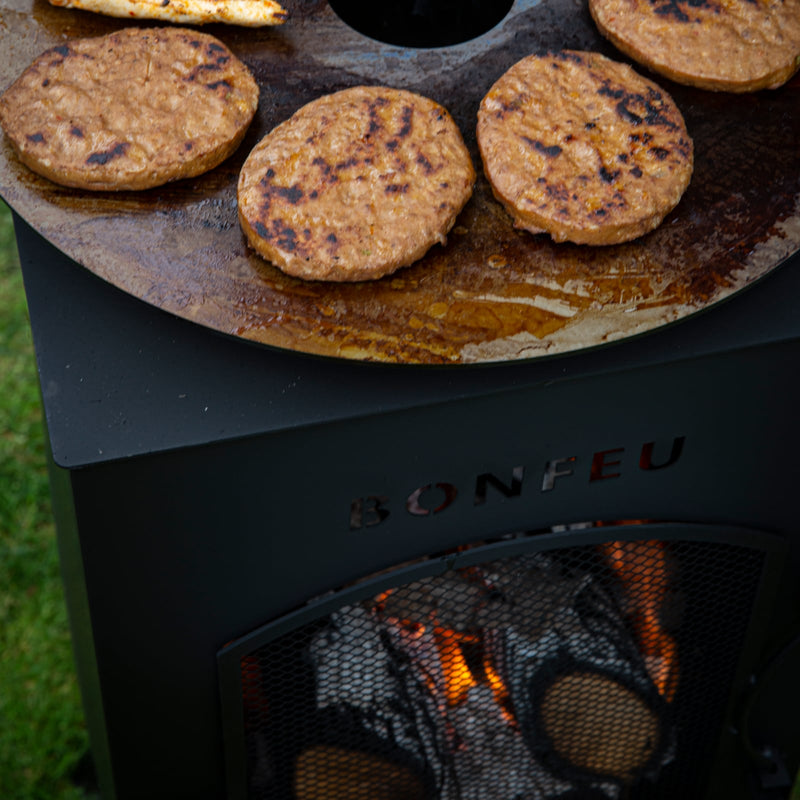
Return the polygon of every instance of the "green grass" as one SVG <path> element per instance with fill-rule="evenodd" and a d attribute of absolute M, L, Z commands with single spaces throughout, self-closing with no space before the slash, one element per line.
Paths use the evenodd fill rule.
<path fill-rule="evenodd" d="M 83 794 L 69 778 L 88 746 L 74 670 L 51 512 L 43 430 L 33 349 L 10 212 L 0 201 L 0 322 L 3 328 L 0 343 L 0 799 L 5 800 L 82 800 Z"/>

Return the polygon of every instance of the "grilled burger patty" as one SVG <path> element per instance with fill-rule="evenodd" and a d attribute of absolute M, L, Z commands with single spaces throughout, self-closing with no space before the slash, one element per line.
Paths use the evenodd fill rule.
<path fill-rule="evenodd" d="M 176 28 L 128 28 L 103 37 L 73 40 L 43 52 L 0 98 L 0 122 L 21 161 L 36 172 L 62 185 L 92 190 L 139 190 L 202 173 L 219 164 L 237 148 L 256 110 L 259 89 L 246 67 L 217 38 L 191 30 Z"/>
<path fill-rule="evenodd" d="M 516 226 L 534 233 L 548 232 L 555 241 L 599 245 L 627 241 L 653 230 L 677 203 L 690 182 L 693 166 L 693 145 L 680 112 L 671 98 L 657 85 L 639 76 L 628 66 L 591 52 L 564 51 L 544 56 L 530 56 L 516 63 L 498 80 L 482 100 L 478 116 L 477 136 L 485 172 L 495 195 L 513 217 Z"/>
<path fill-rule="evenodd" d="M 378 278 L 420 259 L 434 243 L 443 243 L 458 214 L 471 195 L 475 173 L 461 134 L 448 112 L 436 102 L 408 91 L 378 86 L 359 86 L 317 98 L 267 134 L 249 155 L 241 171 L 238 187 L 239 218 L 249 243 L 260 254 L 286 273 L 302 278 L 335 281 L 354 281 Z"/>
<path fill-rule="evenodd" d="M 744 92 L 776 87 L 787 81 L 800 66 L 800 0 L 589 0 L 589 7 L 599 31 L 623 52 L 641 64 L 676 81 L 710 90 Z"/>

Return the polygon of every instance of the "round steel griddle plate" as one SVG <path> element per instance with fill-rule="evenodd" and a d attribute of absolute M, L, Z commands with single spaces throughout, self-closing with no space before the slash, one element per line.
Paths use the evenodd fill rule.
<path fill-rule="evenodd" d="M 63 188 L 31 173 L 17 161 L 5 139 L 0 147 L 0 195 L 45 238 L 94 273 L 148 303 L 215 330 L 289 350 L 351 359 L 424 364 L 496 362 L 531 358 L 588 347 L 644 332 L 702 310 L 760 278 L 800 248 L 800 78 L 779 89 L 741 96 L 696 91 L 655 77 L 680 106 L 695 144 L 695 173 L 683 200 L 656 231 L 636 241 L 604 249 L 560 244 L 516 230 L 494 198 L 482 172 L 474 133 L 481 97 L 507 68 L 527 54 L 565 48 L 598 50 L 621 61 L 625 59 L 597 34 L 584 0 L 518 0 L 503 23 L 478 39 L 452 47 L 415 50 L 381 44 L 349 29 L 322 0 L 285 0 L 291 18 L 282 27 L 259 29 L 207 26 L 250 66 L 261 88 L 259 111 L 241 147 L 225 164 L 203 176 L 140 193 L 96 194 Z M 479 174 L 474 194 L 443 246 L 435 246 L 420 262 L 379 281 L 344 285 L 299 281 L 285 276 L 248 249 L 236 216 L 236 181 L 244 158 L 263 135 L 305 103 L 321 95 L 353 85 L 378 83 L 417 91 L 447 106 L 462 131 Z M 69 38 L 103 34 L 130 24 L 123 20 L 50 6 L 45 0 L 0 0 L 0 87 L 6 88 L 40 52 Z"/>

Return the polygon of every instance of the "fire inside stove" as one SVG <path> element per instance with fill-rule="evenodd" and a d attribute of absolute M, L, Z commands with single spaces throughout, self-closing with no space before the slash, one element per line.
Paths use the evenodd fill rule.
<path fill-rule="evenodd" d="M 698 637 L 684 636 L 686 592 L 679 546 L 655 540 L 619 541 L 560 551 L 526 553 L 456 568 L 395 586 L 358 601 L 346 603 L 242 659 L 242 686 L 248 757 L 248 797 L 323 800 L 345 797 L 368 800 L 541 800 L 579 798 L 661 797 L 658 786 L 680 786 L 663 778 L 679 759 L 679 744 L 692 714 L 705 719 L 692 728 L 691 736 L 710 724 L 708 702 L 723 696 L 726 676 L 718 670 L 712 685 L 700 686 L 704 706 L 687 711 L 682 685 L 684 671 L 697 669 Z M 743 626 L 723 623 L 732 633 Z"/>

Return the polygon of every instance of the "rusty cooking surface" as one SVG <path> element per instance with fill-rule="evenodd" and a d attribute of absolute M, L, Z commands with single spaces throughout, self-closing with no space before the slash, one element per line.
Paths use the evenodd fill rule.
<path fill-rule="evenodd" d="M 686 195 L 658 230 L 637 241 L 604 249 L 560 244 L 516 230 L 494 198 L 483 175 L 475 139 L 476 112 L 483 94 L 512 63 L 530 53 L 562 48 L 595 49 L 619 60 L 626 60 L 598 36 L 583 0 L 518 0 L 503 23 L 477 40 L 442 49 L 406 50 L 366 38 L 345 26 L 323 0 L 286 0 L 291 19 L 279 28 L 259 29 L 207 26 L 251 67 L 261 89 L 259 112 L 240 149 L 224 164 L 206 175 L 140 193 L 92 194 L 63 188 L 35 175 L 18 163 L 5 140 L 0 145 L 0 195 L 41 235 L 83 266 L 121 289 L 157 307 L 220 332 L 293 351 L 351 359 L 423 364 L 480 363 L 525 359 L 592 346 L 640 333 L 704 309 L 759 279 L 800 248 L 800 80 L 797 76 L 781 89 L 743 96 L 708 93 L 654 78 L 676 99 L 695 143 L 695 173 Z M 381 83 L 420 92 L 446 105 L 461 128 L 479 176 L 473 197 L 459 218 L 445 247 L 435 246 L 421 262 L 379 281 L 345 285 L 304 282 L 287 277 L 248 250 L 236 216 L 236 180 L 245 156 L 266 132 L 313 98 L 351 85 Z M 73 37 L 103 34 L 127 25 L 125 21 L 51 6 L 44 0 L 0 0 L 0 89 L 5 89 L 40 51 Z"/>

